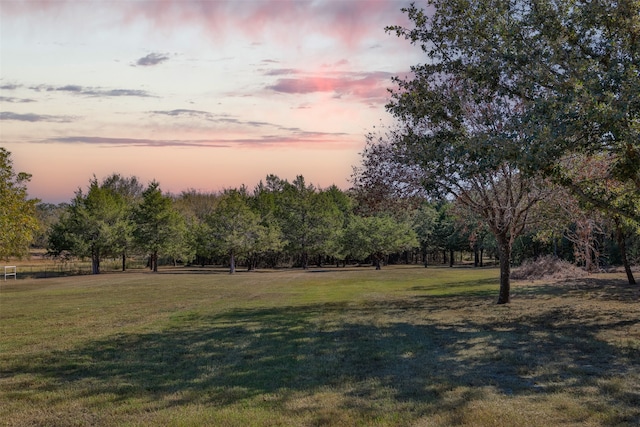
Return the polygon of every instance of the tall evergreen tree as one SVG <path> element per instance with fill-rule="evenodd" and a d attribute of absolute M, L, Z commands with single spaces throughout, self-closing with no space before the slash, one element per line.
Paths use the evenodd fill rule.
<path fill-rule="evenodd" d="M 229 257 L 229 271 L 232 275 L 236 270 L 236 261 L 239 256 L 248 256 L 252 251 L 257 251 L 257 247 L 263 242 L 265 232 L 264 228 L 260 223 L 260 215 L 250 209 L 246 192 L 239 190 L 227 190 L 222 195 L 214 211 L 208 219 L 210 234 L 210 243 L 216 251 Z"/>
<path fill-rule="evenodd" d="M 172 198 L 162 194 L 158 181 L 152 181 L 142 193 L 142 201 L 134 210 L 134 219 L 136 226 L 134 234 L 137 245 L 149 255 L 149 266 L 154 272 L 158 272 L 158 259 L 160 254 L 172 255 L 176 252 L 181 252 L 178 248 L 186 247 L 186 229 L 184 225 L 184 219 L 174 207 Z"/>
<path fill-rule="evenodd" d="M 115 173 L 105 178 L 102 182 L 101 187 L 112 192 L 123 199 L 125 203 L 120 213 L 121 217 L 117 223 L 114 232 L 115 233 L 114 250 L 121 254 L 122 266 L 122 271 L 126 271 L 126 263 L 128 252 L 133 248 L 134 242 L 133 231 L 135 227 L 133 221 L 133 211 L 135 207 L 140 201 L 142 197 L 143 186 L 135 176 L 129 177 L 124 177 L 119 174 Z"/>
<path fill-rule="evenodd" d="M 330 195 L 325 194 L 311 185 L 307 185 L 303 176 L 298 176 L 291 184 L 285 181 L 277 209 L 277 216 L 284 235 L 289 253 L 300 258 L 300 264 L 304 269 L 308 268 L 310 257 L 315 256 L 326 255 L 335 249 L 334 245 L 342 226 L 342 213 Z"/>
<path fill-rule="evenodd" d="M 123 233 L 128 233 L 130 229 L 130 220 L 128 216 L 127 203 L 123 197 L 110 188 L 100 186 L 95 176 L 91 181 L 86 195 L 81 189 L 77 190 L 74 199 L 52 229 L 49 239 L 49 252 L 57 256 L 67 253 L 73 256 L 91 258 L 93 274 L 100 274 L 100 262 L 107 255 L 121 254 Z"/>

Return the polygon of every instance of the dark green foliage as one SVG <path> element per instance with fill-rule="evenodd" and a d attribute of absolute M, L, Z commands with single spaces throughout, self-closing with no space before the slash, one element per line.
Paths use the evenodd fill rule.
<path fill-rule="evenodd" d="M 306 269 L 312 256 L 333 255 L 337 248 L 337 242 L 344 223 L 344 216 L 331 194 L 317 189 L 312 185 L 307 185 L 303 176 L 298 176 L 292 183 L 284 182 L 282 191 L 276 211 L 277 218 L 287 241 L 286 250 L 292 255 L 299 257 L 299 265 Z"/>
<path fill-rule="evenodd" d="M 100 274 L 100 261 L 107 255 L 113 256 L 122 253 L 127 246 L 127 237 L 131 232 L 132 225 L 130 215 L 130 206 L 125 198 L 112 188 L 99 185 L 95 176 L 90 182 L 89 188 L 86 194 L 79 188 L 70 206 L 68 205 L 58 221 L 53 227 L 49 237 L 49 252 L 55 256 L 70 255 L 82 258 L 91 257 L 93 274 Z"/>
<path fill-rule="evenodd" d="M 421 185 L 438 196 L 450 196 L 484 220 L 496 239 L 501 265 L 501 287 L 499 303 L 509 302 L 509 267 L 514 240 L 525 230 L 531 210 L 546 194 L 539 176 L 550 178 L 568 188 L 585 202 L 611 214 L 638 221 L 640 185 L 640 117 L 638 58 L 640 51 L 640 3 L 630 0 L 617 3 L 557 1 L 429 0 L 428 12 L 413 4 L 404 10 L 412 24 L 410 28 L 395 26 L 387 29 L 420 47 L 425 54 L 425 62 L 412 67 L 412 77 L 394 79 L 398 86 L 386 108 L 399 120 L 399 128 L 391 132 L 387 143 L 379 145 L 387 155 L 368 148 L 363 155 L 381 159 L 367 162 L 365 166 L 418 172 Z M 575 167 L 576 159 L 605 161 L 597 180 Z M 392 176 L 410 176 L 407 172 Z"/>
<path fill-rule="evenodd" d="M 411 250 L 418 246 L 416 234 L 409 223 L 396 220 L 389 215 L 368 217 L 354 216 L 350 218 L 343 235 L 343 243 L 345 252 L 356 260 L 363 260 L 367 257 L 371 257 L 375 266 L 379 270 L 384 257 L 392 253 Z"/>
<path fill-rule="evenodd" d="M 162 253 L 176 257 L 187 254 L 188 259 L 191 255 L 189 250 L 190 246 L 188 239 L 184 219 L 174 207 L 171 197 L 163 195 L 158 182 L 152 181 L 142 194 L 142 201 L 135 208 L 133 214 L 136 226 L 133 233 L 137 246 L 150 255 L 150 268 L 156 272 L 158 268 L 158 256 Z"/>
<path fill-rule="evenodd" d="M 209 228 L 209 241 L 213 251 L 229 257 L 230 273 L 234 273 L 236 266 L 236 256 L 247 256 L 251 253 L 258 252 L 261 245 L 265 244 L 264 235 L 268 232 L 260 223 L 260 217 L 258 213 L 251 210 L 246 193 L 236 190 L 228 190 L 223 193 L 218 202 L 216 208 L 207 219 L 207 224 Z"/>
<path fill-rule="evenodd" d="M 430 164 L 441 175 L 451 176 L 460 160 L 477 161 L 478 170 L 506 162 L 529 174 L 542 173 L 568 188 L 582 199 L 603 210 L 639 221 L 637 203 L 616 203 L 617 196 L 573 175 L 564 161 L 573 156 L 605 156 L 608 160 L 606 178 L 628 186 L 627 194 L 640 195 L 640 75 L 638 71 L 640 52 L 640 3 L 633 0 L 614 2 L 584 2 L 572 0 L 518 1 L 431 0 L 427 2 L 429 13 L 414 5 L 404 10 L 414 24 L 413 28 L 392 27 L 388 29 L 422 48 L 427 57 L 424 64 L 413 67 L 415 78 L 407 81 L 397 80 L 400 87 L 389 106 L 390 110 L 403 121 L 418 129 L 425 123 L 419 118 L 428 116 L 431 122 L 429 137 L 447 142 L 443 145 L 434 144 L 427 161 L 436 153 L 457 161 Z M 476 117 L 489 104 L 501 116 L 501 125 L 492 130 L 491 137 L 465 144 L 470 123 L 464 103 L 470 96 Z M 475 173 L 466 162 L 459 172 L 462 179 Z"/>

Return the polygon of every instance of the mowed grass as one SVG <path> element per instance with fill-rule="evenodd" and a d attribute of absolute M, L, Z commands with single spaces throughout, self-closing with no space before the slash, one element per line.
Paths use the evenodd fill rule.
<path fill-rule="evenodd" d="M 221 270 L 180 268 L 153 273 L 134 272 L 47 279 L 30 279 L 0 282 L 0 426 L 148 426 L 413 426 L 640 426 L 640 317 L 639 288 L 626 285 L 619 274 L 597 276 L 563 283 L 514 283 L 512 304 L 497 306 L 498 271 L 494 269 L 397 267 L 376 271 L 369 268 L 340 268 L 247 272 L 230 275 Z"/>

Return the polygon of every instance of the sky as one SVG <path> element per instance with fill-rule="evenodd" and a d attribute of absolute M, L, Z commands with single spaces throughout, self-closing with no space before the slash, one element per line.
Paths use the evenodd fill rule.
<path fill-rule="evenodd" d="M 176 194 L 186 191 L 214 192 L 244 184 L 251 189 L 269 173 L 291 181 L 302 174 L 307 182 L 323 188 L 333 185 L 347 189 L 353 166 L 358 165 L 366 134 L 394 121 L 385 108 L 394 76 L 407 77 L 411 66 L 421 62 L 420 49 L 384 30 L 389 25 L 409 25 L 401 9 L 411 2 L 400 0 L 23 0 L 0 0 L 0 145 L 10 151 L 15 171 L 30 172 L 29 196 L 51 203 L 69 202 L 79 188 L 85 190 L 94 175 L 100 180 L 116 172 L 125 177 L 135 176 L 145 185 L 155 179 L 163 191 Z"/>

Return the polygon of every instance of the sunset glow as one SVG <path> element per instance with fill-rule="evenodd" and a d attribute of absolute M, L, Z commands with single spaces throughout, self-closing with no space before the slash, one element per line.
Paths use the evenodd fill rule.
<path fill-rule="evenodd" d="M 345 189 L 368 132 L 391 119 L 385 108 L 392 76 L 406 76 L 411 65 L 421 61 L 418 49 L 384 31 L 385 26 L 405 23 L 401 8 L 410 2 L 395 0 L 245 0 L 83 1 L 3 0 L 0 4 L 0 145 L 11 151 L 15 169 L 33 174 L 29 196 L 56 203 L 67 201 L 95 175 L 99 179 L 115 172 L 145 181 L 158 180 L 164 191 L 175 193 L 190 189 L 208 192 L 245 184 L 251 188 L 271 172 L 289 180 L 302 173 L 308 182 L 323 187 L 335 184 Z"/>

